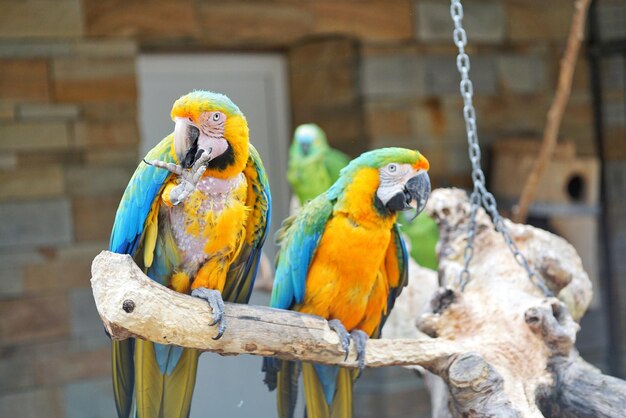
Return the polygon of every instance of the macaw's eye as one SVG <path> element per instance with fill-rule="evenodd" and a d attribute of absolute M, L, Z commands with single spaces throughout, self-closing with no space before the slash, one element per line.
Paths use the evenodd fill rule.
<path fill-rule="evenodd" d="M 395 173 L 397 170 L 397 165 L 395 164 L 389 164 L 388 167 L 389 172 L 391 173 Z"/>
<path fill-rule="evenodd" d="M 220 113 L 217 112 L 212 115 L 212 120 L 216 122 L 220 120 L 221 116 Z"/>

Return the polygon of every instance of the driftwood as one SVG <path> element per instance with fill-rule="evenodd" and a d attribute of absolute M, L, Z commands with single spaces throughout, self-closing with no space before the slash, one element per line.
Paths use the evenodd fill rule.
<path fill-rule="evenodd" d="M 603 375 L 581 359 L 573 347 L 580 317 L 584 314 L 591 298 L 591 284 L 574 249 L 562 239 L 532 227 L 508 223 L 513 238 L 558 298 L 545 299 L 529 281 L 524 270 L 519 267 L 484 212 L 479 211 L 474 260 L 470 268 L 471 279 L 462 295 L 454 289 L 462 265 L 466 224 L 469 207 L 466 194 L 459 190 L 440 189 L 433 192 L 427 210 L 440 226 L 441 239 L 438 249 L 440 256 L 439 289 L 433 272 L 413 266 L 410 284 L 398 301 L 380 340 L 369 340 L 366 349 L 366 367 L 397 365 L 419 367 L 432 390 L 433 417 L 518 417 L 616 417 L 623 416 L 626 403 L 626 382 Z M 227 331 L 219 341 L 212 340 L 216 333 L 211 323 L 210 307 L 203 301 L 174 292 L 148 279 L 128 256 L 104 252 L 93 261 L 92 284 L 97 307 L 107 329 L 113 338 L 136 337 L 226 354 L 252 354 L 357 367 L 354 348 L 346 360 L 335 334 L 322 318 L 262 307 L 226 304 Z M 425 312 L 418 316 L 425 302 Z"/>
<path fill-rule="evenodd" d="M 173 344 L 227 355 L 248 354 L 277 357 L 290 360 L 296 359 L 327 364 L 336 364 L 348 367 L 357 367 L 355 351 L 353 345 L 347 360 L 341 347 L 337 334 L 328 327 L 327 321 L 319 317 L 265 307 L 226 303 L 225 314 L 227 329 L 221 339 L 215 341 L 216 328 L 207 325 L 212 322 L 210 307 L 205 301 L 175 292 L 149 279 L 137 266 L 129 256 L 103 251 L 93 262 L 91 283 L 97 308 L 107 330 L 113 340 L 135 337 L 166 344 Z M 397 339 L 393 340 L 372 340 L 367 343 L 366 367 L 419 364 L 427 367 L 458 351 L 453 342 L 432 339 L 428 340 Z"/>
<path fill-rule="evenodd" d="M 506 221 L 514 240 L 531 264 L 558 298 L 545 298 L 529 280 L 525 271 L 518 265 L 489 218 L 481 208 L 478 214 L 474 258 L 470 267 L 471 278 L 463 293 L 459 293 L 456 286 L 463 263 L 469 205 L 465 191 L 440 189 L 433 192 L 426 210 L 439 224 L 441 237 L 438 249 L 440 260 L 439 280 L 441 285 L 417 320 L 420 330 L 431 337 L 453 341 L 461 348 L 461 354 L 456 354 L 427 369 L 439 376 L 427 374 L 426 378 L 431 390 L 434 417 L 466 416 L 525 417 L 626 417 L 626 382 L 605 375 L 581 359 L 574 347 L 575 337 L 579 327 L 577 322 L 584 314 L 591 300 L 591 284 L 573 247 L 564 240 L 543 230 Z M 394 323 L 399 328 L 409 327 L 413 321 L 406 317 L 406 324 Z M 386 330 L 385 337 L 394 336 L 394 328 Z M 405 303 L 402 295 L 398 304 Z"/>

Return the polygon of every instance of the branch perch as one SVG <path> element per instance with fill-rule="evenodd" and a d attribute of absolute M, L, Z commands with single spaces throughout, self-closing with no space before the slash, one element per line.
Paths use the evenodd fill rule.
<path fill-rule="evenodd" d="M 439 189 L 432 192 L 426 211 L 439 224 L 439 274 L 411 264 L 409 284 L 398 300 L 383 331 L 383 339 L 367 341 L 366 367 L 399 365 L 420 369 L 431 391 L 433 415 L 439 418 L 474 417 L 622 417 L 626 403 L 626 382 L 605 375 L 581 359 L 574 346 L 579 321 L 591 301 L 591 284 L 573 247 L 557 236 L 530 226 L 506 222 L 513 239 L 535 269 L 558 298 L 544 298 L 515 260 L 484 210 L 477 211 L 474 262 L 470 265 L 471 279 L 462 294 L 455 287 L 462 267 L 470 207 L 466 192 L 454 189 Z M 228 355 L 249 354 L 353 367 L 357 367 L 354 347 L 346 360 L 336 335 L 322 318 L 293 312 L 246 305 L 226 304 L 227 331 L 219 341 L 211 340 L 217 333 L 211 322 L 210 307 L 206 302 L 169 290 L 146 277 L 129 256 L 103 252 L 94 261 L 92 268 L 92 286 L 97 308 L 112 339 L 134 337 Z"/>
<path fill-rule="evenodd" d="M 556 94 L 548 112 L 540 153 L 527 179 L 521 194 L 518 204 L 514 209 L 514 221 L 521 223 L 526 221 L 529 209 L 534 199 L 539 181 L 554 152 L 558 139 L 559 128 L 570 96 L 574 72 L 579 50 L 584 37 L 584 30 L 587 13 L 591 0 L 576 0 L 574 13 L 565 51 L 561 63 Z"/>
<path fill-rule="evenodd" d="M 168 289 L 145 276 L 129 256 L 104 251 L 93 261 L 91 283 L 97 308 L 108 332 L 114 340 L 136 337 L 164 344 L 171 344 L 228 355 L 249 354 L 264 356 L 273 356 L 288 360 L 298 360 L 353 367 L 357 367 L 355 350 L 352 345 L 347 361 L 335 332 L 328 327 L 327 321 L 319 317 L 265 307 L 226 303 L 225 313 L 227 328 L 222 338 L 218 340 L 211 339 L 217 334 L 215 328 L 208 325 L 211 321 L 211 310 L 206 302 Z M 396 365 L 419 365 L 430 368 L 459 351 L 453 342 L 434 339 L 422 340 L 408 339 L 386 340 L 368 340 L 366 351 L 366 367 L 378 367 Z"/>

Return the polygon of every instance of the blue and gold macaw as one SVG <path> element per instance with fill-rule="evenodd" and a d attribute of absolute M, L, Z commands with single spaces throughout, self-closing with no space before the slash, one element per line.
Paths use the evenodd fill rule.
<path fill-rule="evenodd" d="M 271 202 L 268 180 L 259 155 L 250 143 L 247 121 L 237 106 L 225 95 L 204 91 L 195 91 L 179 98 L 174 104 L 170 115 L 175 123 L 175 130 L 150 151 L 132 176 L 119 205 L 110 241 L 110 251 L 130 255 L 150 278 L 177 291 L 205 299 L 213 309 L 213 324 L 218 326 L 217 339 L 224 333 L 223 300 L 246 304 L 250 296 L 270 218 Z M 134 339 L 113 342 L 112 352 L 114 393 L 119 417 L 162 418 L 188 417 L 195 381 L 199 351 Z"/>
<path fill-rule="evenodd" d="M 398 212 L 413 209 L 418 213 L 424 208 L 430 192 L 429 163 L 418 151 L 401 148 L 383 148 L 362 154 L 341 171 L 340 177 L 327 191 L 305 205 L 297 215 L 285 221 L 278 235 L 279 250 L 275 280 L 270 303 L 272 307 L 321 316 L 329 320 L 329 326 L 338 333 L 344 349 L 348 350 L 350 338 L 354 341 L 360 367 L 364 367 L 364 349 L 367 338 L 377 338 L 385 320 L 407 280 L 407 252 L 396 223 Z M 352 387 L 359 371 L 333 366 L 301 363 L 307 418 L 350 418 L 352 414 Z M 264 360 L 265 381 L 271 390 L 277 388 L 278 410 L 280 418 L 293 418 L 297 394 L 298 366 L 291 362 L 268 358 Z"/>

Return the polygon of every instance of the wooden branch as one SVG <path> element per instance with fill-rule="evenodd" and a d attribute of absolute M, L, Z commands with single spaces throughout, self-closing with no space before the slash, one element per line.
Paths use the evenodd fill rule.
<path fill-rule="evenodd" d="M 507 222 L 513 240 L 558 297 L 546 299 L 529 280 L 525 272 L 515 261 L 502 238 L 482 209 L 478 211 L 474 258 L 470 267 L 471 279 L 463 293 L 454 290 L 462 267 L 470 205 L 466 193 L 455 189 L 434 190 L 425 210 L 438 222 L 440 231 L 438 288 L 435 272 L 410 264 L 410 283 L 399 298 L 383 332 L 383 339 L 367 341 L 366 367 L 377 367 L 393 365 L 420 366 L 431 392 L 436 417 L 526 417 L 619 416 L 626 399 L 626 383 L 602 374 L 580 358 L 574 348 L 575 337 L 579 327 L 576 321 L 584 314 L 591 299 L 591 285 L 575 249 L 561 238 L 533 227 Z M 94 261 L 92 268 L 92 286 L 97 308 L 109 333 L 116 339 L 134 337 L 229 355 L 250 354 L 353 367 L 357 366 L 353 346 L 347 361 L 336 336 L 323 318 L 298 313 L 248 305 L 226 304 L 227 331 L 219 341 L 212 340 L 217 331 L 211 326 L 211 310 L 206 302 L 168 289 L 147 278 L 129 256 L 103 252 Z M 415 330 L 416 317 L 422 312 L 417 321 L 422 334 Z"/>
<path fill-rule="evenodd" d="M 436 388 L 431 394 L 437 417 L 580 417 L 603 417 L 622 416 L 626 397 L 626 382 L 604 375 L 581 359 L 574 347 L 579 320 L 584 314 L 591 299 L 591 283 L 574 248 L 560 237 L 534 227 L 506 222 L 512 238 L 531 264 L 558 298 L 547 298 L 531 284 L 525 271 L 518 264 L 483 209 L 478 212 L 473 261 L 470 266 L 471 278 L 463 293 L 458 292 L 458 278 L 463 265 L 470 208 L 467 195 L 463 190 L 437 189 L 431 195 L 426 210 L 438 223 L 441 237 L 438 246 L 440 287 L 418 320 L 419 328 L 429 336 L 452 340 L 464 349 L 463 354 L 452 356 L 433 368 L 439 377 L 426 374 L 428 386 Z M 447 390 L 441 390 L 442 382 Z"/>
<path fill-rule="evenodd" d="M 91 283 L 97 308 L 107 330 L 114 339 L 135 337 L 165 344 L 171 344 L 228 355 L 249 354 L 264 356 L 275 356 L 283 359 L 309 361 L 353 367 L 357 367 L 355 351 L 353 345 L 346 361 L 336 333 L 329 328 L 326 320 L 319 317 L 265 307 L 226 303 L 226 332 L 220 340 L 211 339 L 217 334 L 215 328 L 208 325 L 211 321 L 211 309 L 205 301 L 173 291 L 146 277 L 129 256 L 104 251 L 93 261 Z M 419 365 L 430 369 L 460 350 L 453 342 L 434 339 L 420 340 L 410 339 L 382 340 L 368 340 L 366 351 L 366 367 L 378 367 L 394 365 Z"/>
<path fill-rule="evenodd" d="M 561 62 L 558 84 L 556 94 L 548 112 L 546 126 L 544 132 L 542 146 L 538 157 L 527 179 L 521 194 L 518 205 L 514 209 L 513 221 L 523 223 L 527 218 L 529 208 L 534 199 L 539 181 L 554 152 L 558 139 L 558 134 L 561 122 L 570 96 L 573 77 L 579 50 L 584 37 L 584 28 L 590 0 L 576 0 L 575 9 L 564 55 Z"/>

